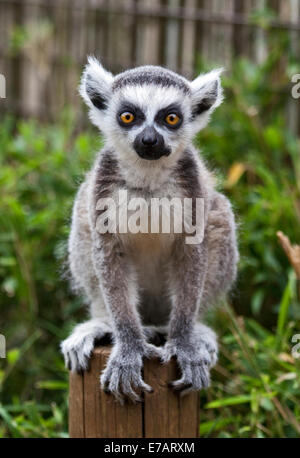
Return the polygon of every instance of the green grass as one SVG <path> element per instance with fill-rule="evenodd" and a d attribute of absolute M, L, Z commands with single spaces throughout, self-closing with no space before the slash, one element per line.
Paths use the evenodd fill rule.
<path fill-rule="evenodd" d="M 287 86 L 292 63 L 285 66 L 285 71 L 275 78 L 280 54 L 275 46 L 267 62 L 259 67 L 244 60 L 238 61 L 230 77 L 224 79 L 226 99 L 213 118 L 210 126 L 198 136 L 196 142 L 218 176 L 220 189 L 228 195 L 238 216 L 241 258 L 239 280 L 229 303 L 209 313 L 208 320 L 220 337 L 220 361 L 212 373 L 212 387 L 201 394 L 202 405 L 200 431 L 204 437 L 300 437 L 299 376 L 299 361 L 292 357 L 292 336 L 300 332 L 300 306 L 295 277 L 276 239 L 276 230 L 282 230 L 295 242 L 300 242 L 300 176 L 299 139 L 288 130 L 283 113 L 287 98 Z M 56 124 L 42 125 L 34 121 L 18 121 L 5 117 L 0 126 L 0 184 L 1 188 L 0 239 L 0 332 L 6 336 L 8 352 L 6 360 L 0 360 L 0 437 L 65 437 L 67 433 L 67 376 L 59 350 L 59 342 L 67 335 L 74 324 L 85 318 L 81 300 L 70 293 L 67 280 L 62 278 L 72 203 L 78 185 L 89 168 L 101 141 L 94 131 L 75 132 L 73 119 L 66 112 Z"/>
<path fill-rule="evenodd" d="M 6 118 L 0 126 L 0 179 L 2 194 L 0 222 L 0 280 L 1 284 L 0 315 L 0 332 L 6 336 L 8 351 L 7 360 L 0 360 L 1 423 L 0 435 L 49 437 L 66 434 L 67 428 L 66 411 L 67 376 L 59 350 L 59 343 L 67 334 L 76 322 L 83 319 L 85 314 L 80 300 L 71 296 L 67 280 L 62 277 L 65 258 L 65 246 L 69 229 L 70 214 L 75 191 L 85 171 L 89 168 L 94 153 L 101 143 L 95 135 L 83 133 L 75 136 L 71 128 L 73 121 L 66 114 L 59 125 L 42 126 L 34 122 L 19 121 L 16 125 L 13 119 Z"/>
<path fill-rule="evenodd" d="M 223 334 L 220 340 L 220 360 L 212 374 L 212 386 L 207 392 L 202 394 L 202 409 L 200 432 L 202 436 L 227 437 L 300 437 L 300 408 L 299 404 L 300 390 L 300 361 L 292 357 L 291 352 L 293 335 L 299 332 L 299 323 L 285 320 L 283 333 L 277 326 L 277 332 L 269 331 L 252 318 L 238 317 L 229 306 L 224 305 L 214 318 L 217 322 L 217 327 Z M 293 292 L 296 282 L 295 276 L 291 272 L 291 280 L 288 285 L 289 291 L 289 307 L 295 299 Z M 282 319 L 280 313 L 278 322 Z M 282 300 L 282 307 L 286 306 Z"/>

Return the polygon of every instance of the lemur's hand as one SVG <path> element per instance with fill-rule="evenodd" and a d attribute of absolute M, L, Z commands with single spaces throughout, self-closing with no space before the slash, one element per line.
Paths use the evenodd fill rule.
<path fill-rule="evenodd" d="M 124 398 L 126 397 L 130 398 L 133 402 L 138 402 L 142 400 L 135 390 L 141 391 L 152 392 L 153 390 L 150 386 L 143 381 L 142 376 L 143 358 L 162 357 L 162 352 L 159 348 L 147 343 L 140 344 L 137 346 L 126 346 L 118 344 L 115 345 L 110 356 L 106 367 L 101 376 L 101 385 L 105 392 L 113 394 L 119 402 L 124 403 Z"/>
<path fill-rule="evenodd" d="M 172 356 L 176 356 L 179 367 L 181 371 L 181 378 L 170 383 L 170 386 L 176 390 L 181 392 L 182 395 L 194 390 L 199 390 L 208 387 L 210 383 L 210 368 L 214 366 L 217 360 L 217 350 L 218 352 L 217 342 L 214 334 L 210 329 L 203 326 L 208 332 L 195 333 L 187 338 L 181 339 L 172 339 L 167 342 L 164 348 L 163 362 L 168 362 Z"/>

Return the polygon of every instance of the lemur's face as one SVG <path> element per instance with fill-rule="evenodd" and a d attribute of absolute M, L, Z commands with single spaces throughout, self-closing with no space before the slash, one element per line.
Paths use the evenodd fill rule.
<path fill-rule="evenodd" d="M 185 150 L 192 138 L 208 121 L 210 114 L 216 106 L 220 104 L 222 97 L 218 70 L 202 76 L 191 82 L 173 72 L 160 67 L 140 67 L 136 69 L 127 71 L 115 77 L 109 73 L 94 59 L 90 59 L 82 80 L 81 93 L 91 109 L 90 114 L 91 119 L 103 132 L 109 145 L 111 145 L 119 155 L 128 160 L 138 158 L 147 161 L 157 161 L 170 157 L 176 157 Z"/>
<path fill-rule="evenodd" d="M 128 154 L 132 153 L 146 160 L 157 160 L 163 157 L 167 157 L 184 147 L 190 136 L 189 121 L 191 113 L 187 94 L 182 93 L 174 87 L 164 88 L 152 84 L 148 85 L 128 85 L 115 91 L 112 98 L 112 103 L 108 115 L 109 121 L 107 134 L 117 148 L 126 149 Z"/>

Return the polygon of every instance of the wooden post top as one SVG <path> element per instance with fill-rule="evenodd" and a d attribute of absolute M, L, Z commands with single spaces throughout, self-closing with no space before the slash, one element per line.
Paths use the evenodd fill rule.
<path fill-rule="evenodd" d="M 108 357 L 110 354 L 112 347 L 112 345 L 109 345 L 105 346 L 98 346 L 93 350 L 93 354 L 96 355 L 102 355 Z"/>
<path fill-rule="evenodd" d="M 162 364 L 158 358 L 144 360 L 143 374 L 145 382 L 153 388 L 154 393 L 143 393 L 143 403 L 134 404 L 130 401 L 121 406 L 111 394 L 104 393 L 100 386 L 99 376 L 105 367 L 112 348 L 111 346 L 99 346 L 94 349 L 90 364 L 90 370 L 81 374 L 70 374 L 69 421 L 69 427 L 70 437 L 127 438 L 197 438 L 199 429 L 198 422 L 199 416 L 198 393 L 192 392 L 182 398 L 169 387 L 169 382 L 176 379 L 180 376 L 176 361 L 174 357 L 168 364 Z"/>

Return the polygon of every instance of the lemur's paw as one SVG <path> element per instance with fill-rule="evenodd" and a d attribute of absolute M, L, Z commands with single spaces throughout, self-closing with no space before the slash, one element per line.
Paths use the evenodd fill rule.
<path fill-rule="evenodd" d="M 77 325 L 70 336 L 61 343 L 60 347 L 64 357 L 66 367 L 73 372 L 79 372 L 89 370 L 89 361 L 95 345 L 95 340 L 100 339 L 111 332 L 111 329 L 105 323 L 99 322 L 96 320 L 90 320 L 90 321 Z"/>
<path fill-rule="evenodd" d="M 198 339 L 194 341 L 184 342 L 167 342 L 164 352 L 163 362 L 168 362 L 174 355 L 177 359 L 177 362 L 181 372 L 181 378 L 170 383 L 171 387 L 182 395 L 186 394 L 191 391 L 197 391 L 206 388 L 210 385 L 210 368 L 216 363 L 216 351 L 213 351 L 213 348 L 208 346 L 205 341 Z"/>
<path fill-rule="evenodd" d="M 153 389 L 149 385 L 144 382 L 142 377 L 143 357 L 149 358 L 154 357 L 161 358 L 162 353 L 160 349 L 150 344 L 144 344 L 142 348 L 138 350 L 135 348 L 131 349 L 115 346 L 109 358 L 107 365 L 100 378 L 101 386 L 105 392 L 113 394 L 118 401 L 123 404 L 126 398 L 131 399 L 134 403 L 142 401 L 141 396 L 136 392 L 153 392 Z"/>
<path fill-rule="evenodd" d="M 217 363 L 218 357 L 218 346 L 216 334 L 213 330 L 201 323 L 197 323 L 195 331 L 195 338 L 197 343 L 196 345 L 200 347 L 204 346 L 208 352 L 210 356 L 209 364 L 209 368 L 212 368 Z"/>
<path fill-rule="evenodd" d="M 89 360 L 92 352 L 94 348 L 94 338 L 88 336 L 84 338 L 79 342 L 77 342 L 72 333 L 72 335 L 65 340 L 61 344 L 61 350 L 64 356 L 65 362 L 66 367 L 73 372 L 79 372 L 83 371 L 88 370 L 89 366 Z"/>

